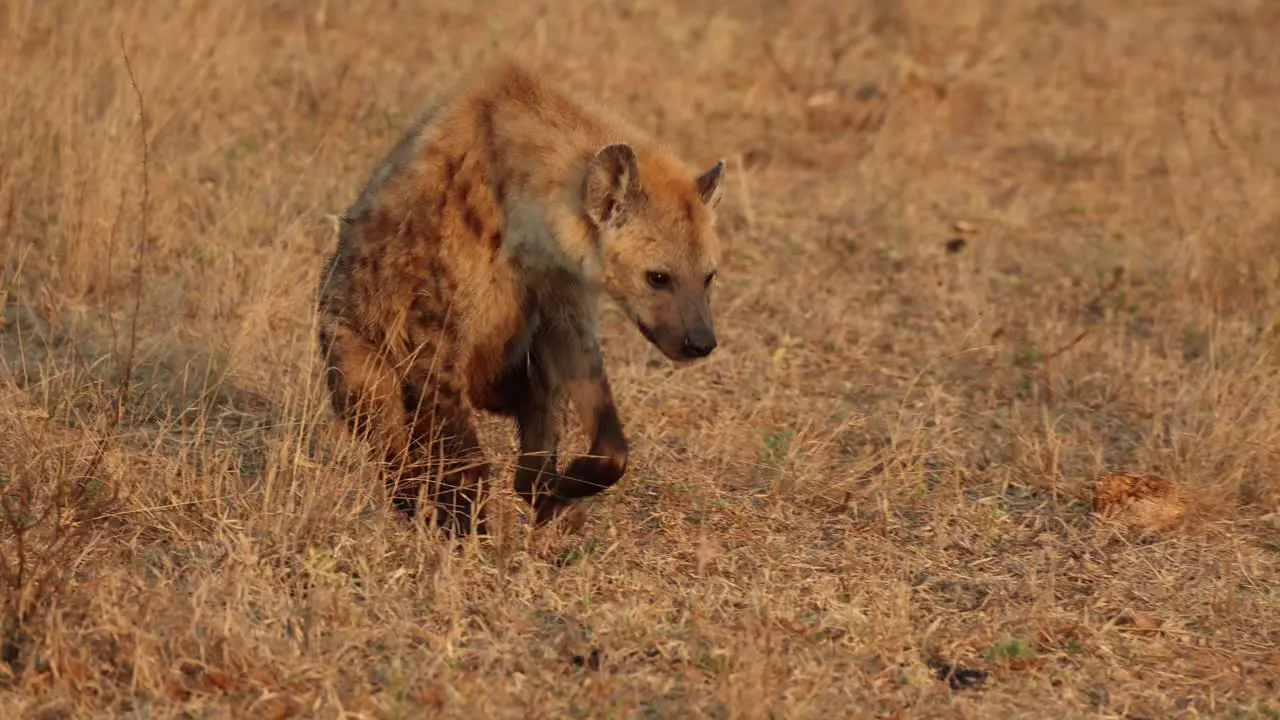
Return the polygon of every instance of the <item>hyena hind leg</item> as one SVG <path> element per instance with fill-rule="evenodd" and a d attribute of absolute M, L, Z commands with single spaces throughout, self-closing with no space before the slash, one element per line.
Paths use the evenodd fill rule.
<path fill-rule="evenodd" d="M 483 517 L 476 518 L 480 495 L 488 470 L 470 414 L 459 393 L 443 382 L 428 389 L 421 378 L 408 378 L 397 372 L 376 346 L 340 322 L 326 322 L 320 330 L 320 349 L 326 363 L 326 381 L 333 409 L 355 436 L 372 444 L 385 461 L 381 473 L 395 509 L 414 520 L 419 496 L 426 486 L 429 501 L 435 501 L 437 520 L 447 533 L 471 528 L 483 533 Z M 429 406 L 421 401 L 424 397 L 434 400 Z"/>
<path fill-rule="evenodd" d="M 402 396 L 402 384 L 397 373 L 374 345 L 340 322 L 325 319 L 319 332 L 320 349 L 325 365 L 325 378 L 331 404 L 335 413 L 353 435 L 375 446 L 389 461 L 407 456 L 409 449 L 409 436 Z"/>
<path fill-rule="evenodd" d="M 418 501 L 423 498 L 433 504 L 438 525 L 450 536 L 488 533 L 484 504 L 491 468 L 482 448 L 472 412 L 457 384 L 444 377 L 427 379 L 419 377 L 405 383 L 403 390 L 405 410 L 409 418 L 413 461 L 398 473 L 392 492 L 394 506 L 410 517 L 415 517 Z"/>

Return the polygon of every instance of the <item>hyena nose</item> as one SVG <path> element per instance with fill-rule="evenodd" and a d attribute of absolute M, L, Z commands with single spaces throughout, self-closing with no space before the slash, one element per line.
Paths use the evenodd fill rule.
<path fill-rule="evenodd" d="M 717 340 L 713 331 L 708 328 L 700 328 L 691 331 L 684 336 L 682 344 L 682 351 L 687 358 L 701 358 L 710 354 L 717 346 Z"/>

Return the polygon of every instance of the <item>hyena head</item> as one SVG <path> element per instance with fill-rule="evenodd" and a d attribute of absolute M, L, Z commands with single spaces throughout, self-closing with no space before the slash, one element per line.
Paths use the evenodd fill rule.
<path fill-rule="evenodd" d="M 677 361 L 706 357 L 716 348 L 717 342 L 709 300 L 719 258 L 718 240 L 714 228 L 714 210 L 719 200 L 725 162 L 721 161 L 702 174 L 688 173 L 666 158 L 647 154 L 638 156 L 628 144 L 611 144 L 603 148 L 590 160 L 582 188 L 583 204 L 601 250 L 603 287 L 637 326 L 642 334 L 668 358 Z"/>

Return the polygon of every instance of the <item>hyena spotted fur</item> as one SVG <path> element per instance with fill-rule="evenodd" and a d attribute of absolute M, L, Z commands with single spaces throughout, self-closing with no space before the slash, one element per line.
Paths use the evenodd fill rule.
<path fill-rule="evenodd" d="M 481 499 L 490 470 L 478 439 L 475 415 L 480 410 L 515 418 L 520 438 L 514 488 L 533 507 L 540 526 L 575 501 L 616 485 L 627 468 L 628 445 L 606 374 L 597 337 L 598 300 L 606 293 L 664 355 L 677 362 L 708 356 L 717 344 L 708 300 L 720 253 L 713 220 L 724 174 L 724 161 L 698 173 L 630 127 L 556 89 L 530 69 L 505 59 L 466 79 L 435 101 L 392 150 L 342 219 L 337 250 L 325 266 L 319 294 L 319 339 L 332 406 L 351 431 L 373 441 L 382 453 L 394 506 L 412 517 L 424 496 L 434 503 L 438 522 L 450 533 L 485 531 Z M 556 456 L 563 399 L 571 405 L 589 438 L 590 450 L 558 473 Z"/>

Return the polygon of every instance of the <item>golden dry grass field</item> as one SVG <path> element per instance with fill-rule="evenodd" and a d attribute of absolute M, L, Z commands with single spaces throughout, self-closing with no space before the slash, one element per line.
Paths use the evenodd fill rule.
<path fill-rule="evenodd" d="M 3 717 L 376 718 L 1280 717 L 1280 4 L 1269 0 L 996 0 L 408 2 L 8 0 L 0 5 L 0 712 Z M 494 540 L 447 544 L 391 514 L 361 448 L 337 431 L 319 388 L 312 297 L 340 214 L 430 94 L 498 52 L 551 68 L 568 90 L 602 100 L 700 166 L 729 161 L 721 223 L 729 251 L 714 304 L 722 346 L 706 363 L 675 370 L 611 309 L 606 316 L 606 358 L 634 455 L 622 484 L 587 504 L 584 526 L 534 533 L 509 486 L 514 430 L 499 419 L 484 427 L 501 490 Z M 1125 488 L 1107 472 L 1159 475 L 1171 488 L 1098 513 Z"/>

